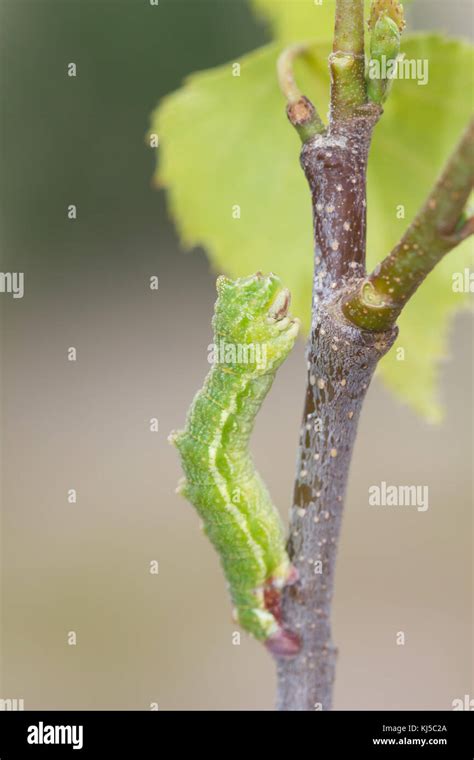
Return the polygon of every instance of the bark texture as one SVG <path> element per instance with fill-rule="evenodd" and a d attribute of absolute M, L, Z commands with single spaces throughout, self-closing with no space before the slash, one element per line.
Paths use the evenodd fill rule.
<path fill-rule="evenodd" d="M 296 657 L 278 662 L 278 710 L 331 709 L 336 655 L 331 630 L 331 604 L 334 588 L 336 557 L 349 469 L 362 403 L 379 359 L 389 350 L 396 336 L 395 327 L 379 334 L 357 328 L 345 318 L 341 306 L 349 288 L 365 277 L 366 215 L 366 167 L 372 131 L 380 113 L 378 106 L 366 105 L 359 108 L 351 119 L 335 122 L 325 134 L 315 136 L 302 147 L 301 162 L 310 187 L 313 209 L 315 263 L 313 293 L 312 329 L 307 348 L 308 382 L 300 438 L 288 552 L 299 574 L 299 581 L 285 592 L 283 602 L 283 620 L 301 637 L 302 649 Z"/>
<path fill-rule="evenodd" d="M 301 637 L 302 649 L 298 656 L 279 663 L 278 710 L 298 710 L 331 709 L 336 653 L 331 634 L 331 603 L 333 595 L 336 559 L 348 474 L 360 411 L 369 384 L 378 361 L 391 346 L 395 338 L 395 330 L 388 333 L 376 334 L 359 330 L 346 321 L 340 310 L 340 302 L 325 303 L 309 343 L 308 360 L 308 386 L 301 430 L 298 463 L 288 551 L 299 574 L 299 582 L 287 590 L 284 599 L 284 618 Z"/>

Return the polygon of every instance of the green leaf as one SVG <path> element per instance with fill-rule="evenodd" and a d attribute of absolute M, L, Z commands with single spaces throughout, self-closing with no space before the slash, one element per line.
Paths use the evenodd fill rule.
<path fill-rule="evenodd" d="M 423 86 L 412 80 L 395 81 L 380 123 L 376 129 L 369 163 L 368 182 L 369 265 L 373 267 L 395 244 L 421 205 L 445 162 L 458 140 L 471 115 L 472 104 L 465 95 L 473 89 L 473 49 L 466 44 L 432 35 L 421 34 L 407 37 L 402 46 L 406 59 L 428 60 L 429 82 Z M 412 407 L 434 422 L 442 418 L 442 406 L 438 397 L 437 378 L 438 363 L 446 356 L 450 318 L 456 310 L 468 307 L 469 295 L 452 292 L 452 275 L 472 263 L 472 243 L 468 240 L 447 255 L 431 273 L 405 308 L 398 321 L 400 332 L 396 345 L 380 364 L 380 374 L 386 384 L 399 397 L 409 402 Z M 405 219 L 398 219 L 396 211 L 399 204 L 405 207 Z M 400 346 L 405 349 L 405 360 L 399 360 L 397 350 Z"/>
<path fill-rule="evenodd" d="M 336 0 L 323 0 L 322 4 L 317 4 L 312 0 L 251 0 L 257 14 L 270 22 L 273 38 L 287 44 L 308 39 L 319 41 L 326 41 L 332 39 L 334 28 L 335 10 Z"/>
<path fill-rule="evenodd" d="M 334 29 L 336 0 L 321 0 L 320 4 L 312 0 L 250 0 L 257 14 L 270 23 L 273 38 L 286 44 L 302 41 L 308 39 L 316 41 L 327 41 L 332 40 Z M 371 4 L 371 0 L 365 0 L 365 12 L 367 18 Z M 412 0 L 405 0 L 404 5 L 408 4 Z"/>
<path fill-rule="evenodd" d="M 231 64 L 191 76 L 183 88 L 165 99 L 154 114 L 152 129 L 160 138 L 158 181 L 168 187 L 170 205 L 185 247 L 204 246 L 214 267 L 234 277 L 249 275 L 259 269 L 277 273 L 293 293 L 292 311 L 309 327 L 312 271 L 312 234 L 310 196 L 298 161 L 299 139 L 286 120 L 284 103 L 275 79 L 275 65 L 280 46 L 274 43 L 242 58 L 239 77 Z M 368 217 L 368 265 L 372 267 L 388 253 L 418 209 L 470 116 L 470 100 L 465 94 L 472 91 L 472 50 L 467 44 L 433 35 L 406 36 L 402 49 L 407 57 L 429 61 L 429 82 L 423 86 L 412 80 L 395 81 L 385 112 L 377 126 L 369 164 Z M 453 293 L 451 275 L 467 266 L 467 242 L 452 252 L 429 276 L 401 315 L 398 345 L 406 350 L 404 360 L 397 359 L 396 346 L 380 365 L 381 376 L 398 397 L 432 420 L 440 417 L 436 385 L 436 363 L 445 355 L 448 318 L 455 310 L 466 306 L 468 295 Z M 326 114 L 328 99 L 327 46 L 318 43 L 314 48 L 310 63 L 298 63 L 297 78 L 304 92 L 317 104 L 321 114 Z M 397 207 L 404 205 L 405 219 L 397 219 Z"/>
<path fill-rule="evenodd" d="M 311 299 L 312 241 L 310 199 L 298 161 L 300 141 L 285 117 L 285 103 L 276 83 L 275 70 L 279 46 L 273 44 L 242 58 L 240 76 L 233 76 L 232 64 L 191 76 L 184 88 L 165 99 L 153 118 L 153 130 L 160 138 L 158 182 L 168 186 L 170 206 L 185 247 L 203 245 L 217 271 L 223 271 L 235 278 L 260 270 L 276 272 L 293 293 L 292 312 L 304 316 L 307 324 Z M 313 89 L 325 98 L 326 79 L 315 80 Z M 235 219 L 236 206 L 240 206 L 240 219 Z"/>

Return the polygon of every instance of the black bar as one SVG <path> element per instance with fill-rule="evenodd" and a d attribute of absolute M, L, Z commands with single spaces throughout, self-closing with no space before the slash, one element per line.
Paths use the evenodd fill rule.
<path fill-rule="evenodd" d="M 197 755 L 218 753 L 223 759 L 227 752 L 243 754 L 249 751 L 253 756 L 259 745 L 266 752 L 275 745 L 280 755 L 284 755 L 284 745 L 288 746 L 289 756 L 331 757 L 333 752 L 343 752 L 342 757 L 351 757 L 355 752 L 362 757 L 454 758 L 458 760 L 471 760 L 474 756 L 474 725 L 472 711 L 450 712 L 414 711 L 278 713 L 274 712 L 184 712 L 161 711 L 157 712 L 27 711 L 0 712 L 0 760 L 19 760 L 25 757 L 93 757 L 112 758 L 116 755 L 133 758 L 154 758 L 187 752 Z"/>

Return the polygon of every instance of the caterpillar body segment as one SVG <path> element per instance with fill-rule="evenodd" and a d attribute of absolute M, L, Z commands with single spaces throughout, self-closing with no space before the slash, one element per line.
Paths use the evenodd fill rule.
<path fill-rule="evenodd" d="M 203 522 L 204 530 L 219 554 L 239 624 L 257 639 L 264 641 L 271 651 L 279 656 L 295 654 L 299 648 L 299 639 L 281 625 L 280 604 L 281 589 L 296 578 L 285 549 L 281 520 L 265 486 L 255 469 L 248 446 L 256 415 L 272 384 L 277 369 L 289 353 L 297 337 L 299 322 L 288 315 L 290 297 L 277 276 L 259 274 L 234 281 L 221 277 L 217 281 L 218 296 L 213 320 L 215 360 L 202 388 L 196 395 L 189 410 L 184 430 L 169 436 L 179 451 L 185 476 L 178 491 L 194 505 Z"/>

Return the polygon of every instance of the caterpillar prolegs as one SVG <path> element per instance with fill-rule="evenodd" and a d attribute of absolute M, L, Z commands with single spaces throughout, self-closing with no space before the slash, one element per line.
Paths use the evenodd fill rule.
<path fill-rule="evenodd" d="M 264 484 L 255 469 L 248 446 L 256 415 L 272 384 L 277 369 L 293 348 L 300 323 L 288 314 L 290 295 L 277 276 L 257 274 L 233 281 L 222 276 L 217 279 L 217 300 L 213 319 L 214 339 L 214 363 L 201 389 L 196 395 L 188 412 L 185 429 L 171 434 L 170 441 L 178 447 L 185 476 L 178 489 L 196 508 L 202 520 L 205 532 L 219 553 L 239 624 L 257 639 L 264 642 L 272 653 L 282 656 L 295 654 L 299 649 L 299 638 L 281 625 L 280 600 L 282 587 L 296 581 L 296 571 L 291 565 L 285 549 L 281 521 Z"/>

